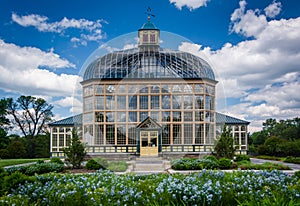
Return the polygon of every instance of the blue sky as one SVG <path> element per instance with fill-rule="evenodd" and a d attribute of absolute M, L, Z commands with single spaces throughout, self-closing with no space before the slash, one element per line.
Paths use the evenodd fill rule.
<path fill-rule="evenodd" d="M 300 1 L 296 0 L 164 0 L 157 1 L 152 0 L 133 0 L 129 1 L 119 0 L 104 1 L 94 0 L 85 1 L 49 0 L 0 0 L 0 97 L 17 97 L 21 95 L 29 95 L 42 97 L 55 106 L 54 111 L 56 119 L 68 116 L 80 112 L 81 100 L 79 95 L 74 94 L 74 87 L 80 79 L 78 75 L 82 66 L 91 53 L 105 43 L 122 35 L 137 31 L 147 19 L 146 10 L 149 5 L 155 15 L 151 20 L 159 29 L 185 37 L 192 42 L 183 42 L 178 46 L 179 50 L 187 51 L 202 57 L 211 63 L 217 75 L 219 81 L 218 90 L 218 101 L 226 102 L 226 106 L 219 106 L 218 111 L 251 121 L 250 131 L 255 131 L 261 128 L 262 122 L 268 118 L 285 119 L 300 116 Z"/>

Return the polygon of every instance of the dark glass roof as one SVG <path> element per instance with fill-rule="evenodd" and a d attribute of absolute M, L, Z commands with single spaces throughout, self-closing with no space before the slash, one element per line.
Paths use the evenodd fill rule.
<path fill-rule="evenodd" d="M 243 120 L 233 117 L 226 115 L 216 112 L 216 124 L 224 124 L 224 123 L 228 125 L 231 124 L 235 125 L 236 124 L 242 124 L 246 125 L 250 124 L 250 122 Z"/>
<path fill-rule="evenodd" d="M 216 123 L 219 124 L 224 124 L 224 123 L 228 125 L 231 124 L 241 124 L 248 125 L 250 122 L 233 117 L 216 112 Z M 49 124 L 49 126 L 74 126 L 74 122 L 75 123 L 77 124 L 82 122 L 82 114 L 80 114 L 70 117 L 58 121 L 52 122 L 54 123 Z"/>
<path fill-rule="evenodd" d="M 196 79 L 202 78 L 206 79 L 215 80 L 214 72 L 208 63 L 201 58 L 186 52 L 177 51 L 161 48 L 154 50 L 150 48 L 148 49 L 140 50 L 137 48 L 118 51 L 104 55 L 104 56 L 93 61 L 86 69 L 83 78 L 84 81 L 92 79 L 120 79 L 127 78 L 131 79 L 140 78 L 144 79 L 147 78 L 173 78 Z"/>
<path fill-rule="evenodd" d="M 82 121 L 82 114 L 78 114 L 78 115 L 73 116 L 60 120 L 50 123 L 49 126 L 68 126 L 73 127 L 76 122 L 76 124 L 80 123 L 81 125 Z"/>

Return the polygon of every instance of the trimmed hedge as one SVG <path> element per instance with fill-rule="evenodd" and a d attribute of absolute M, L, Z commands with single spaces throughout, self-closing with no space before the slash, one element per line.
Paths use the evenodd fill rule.
<path fill-rule="evenodd" d="M 291 156 L 288 157 L 283 161 L 289 163 L 300 164 L 300 157 L 289 157 Z"/>
<path fill-rule="evenodd" d="M 61 172 L 65 171 L 65 169 L 64 165 L 59 164 L 55 163 L 39 163 L 41 164 L 36 164 L 24 166 L 12 167 L 6 169 L 6 173 L 7 172 L 10 174 L 17 172 L 30 176 L 32 176 L 36 174 L 43 174 L 53 172 Z"/>

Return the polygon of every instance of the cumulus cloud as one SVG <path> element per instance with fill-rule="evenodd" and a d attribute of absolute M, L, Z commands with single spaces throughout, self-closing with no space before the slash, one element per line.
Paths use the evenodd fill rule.
<path fill-rule="evenodd" d="M 45 52 L 33 47 L 21 47 L 11 43 L 7 43 L 0 39 L 0 86 L 2 90 L 20 94 L 40 96 L 60 96 L 72 93 L 74 85 L 78 79 L 77 75 L 60 74 L 60 75 L 54 73 L 51 69 L 66 68 L 73 68 L 76 66 L 67 60 L 62 58 L 52 50 L 49 52 Z"/>
<path fill-rule="evenodd" d="M 251 121 L 251 127 L 254 131 L 261 128 L 261 123 L 268 118 L 286 119 L 300 116 L 300 98 L 298 94 L 300 89 L 300 17 L 288 19 L 266 19 L 279 13 L 281 8 L 281 4 L 274 2 L 264 10 L 266 14 L 261 14 L 261 10 L 246 10 L 246 1 L 240 1 L 240 6 L 232 13 L 231 18 L 233 25 L 233 32 L 243 34 L 247 37 L 252 36 L 252 40 L 245 40 L 240 42 L 235 45 L 227 43 L 220 49 L 213 51 L 211 48 L 184 42 L 179 49 L 190 52 L 203 58 L 203 53 L 212 65 L 216 72 L 218 73 L 219 81 L 224 83 L 225 95 L 227 99 L 239 99 L 239 103 L 228 103 L 226 109 L 231 115 L 239 116 Z"/>
<path fill-rule="evenodd" d="M 273 18 L 278 15 L 281 11 L 281 6 L 282 8 L 281 2 L 276 2 L 275 0 L 274 2 L 264 9 L 265 13 L 267 17 Z"/>
<path fill-rule="evenodd" d="M 53 102 L 53 105 L 60 107 L 70 107 L 70 111 L 68 112 L 73 113 L 81 113 L 82 111 L 82 102 L 80 100 L 73 96 L 68 96 L 66 97 L 65 97 L 59 100 Z"/>
<path fill-rule="evenodd" d="M 191 10 L 193 10 L 207 5 L 207 2 L 211 1 L 209 0 L 169 0 L 171 4 L 173 4 L 180 10 L 185 6 Z"/>
<path fill-rule="evenodd" d="M 105 35 L 102 31 L 102 24 L 107 22 L 103 21 L 105 20 L 100 20 L 92 21 L 84 19 L 69 19 L 65 17 L 61 21 L 50 22 L 48 17 L 35 14 L 33 14 L 22 16 L 17 15 L 19 14 L 13 13 L 12 18 L 13 21 L 21 26 L 26 27 L 35 27 L 38 31 L 43 32 L 50 32 L 62 34 L 66 33 L 70 29 L 74 29 L 79 31 L 78 36 L 71 36 L 71 42 L 75 43 L 79 42 L 80 44 L 85 46 L 89 41 L 93 41 L 97 42 L 102 39 L 103 39 Z M 74 33 L 71 34 L 74 35 Z"/>

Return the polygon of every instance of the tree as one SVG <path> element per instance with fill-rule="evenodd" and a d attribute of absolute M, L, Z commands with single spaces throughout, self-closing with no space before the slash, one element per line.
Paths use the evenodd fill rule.
<path fill-rule="evenodd" d="M 79 138 L 75 129 L 73 127 L 72 133 L 72 137 L 71 144 L 68 148 L 64 148 L 63 150 L 67 158 L 66 157 L 66 162 L 71 164 L 73 168 L 80 168 L 83 161 L 86 155 L 86 152 L 84 144 L 81 142 Z"/>
<path fill-rule="evenodd" d="M 26 157 L 26 152 L 24 144 L 24 143 L 25 142 L 20 139 L 13 139 L 11 143 L 8 145 L 7 149 L 9 153 L 9 157 L 12 158 L 22 158 Z"/>
<path fill-rule="evenodd" d="M 5 99 L 1 99 L 0 102 L 0 149 L 5 149 L 8 145 L 10 143 L 10 139 L 7 136 L 7 131 L 9 123 L 9 119 L 6 117 L 7 113 L 7 103 Z"/>
<path fill-rule="evenodd" d="M 226 158 L 232 159 L 235 153 L 234 141 L 232 136 L 231 133 L 230 129 L 227 129 L 226 126 L 224 126 L 223 131 L 220 138 L 217 142 L 214 149 L 215 152 L 218 157 L 223 158 L 223 157 Z"/>
<path fill-rule="evenodd" d="M 47 103 L 44 99 L 30 96 L 21 96 L 15 100 L 11 98 L 6 98 L 7 104 L 7 113 L 13 117 L 13 124 L 17 126 L 21 131 L 25 138 L 30 137 L 36 136 L 44 132 L 45 127 L 52 119 L 53 115 L 52 111 L 53 107 L 52 105 Z"/>

